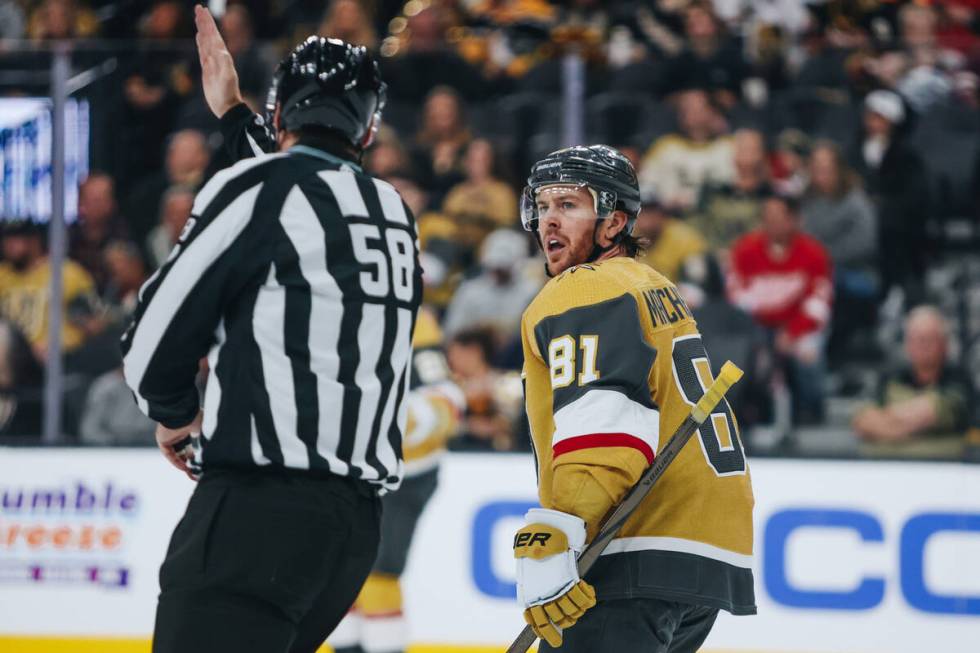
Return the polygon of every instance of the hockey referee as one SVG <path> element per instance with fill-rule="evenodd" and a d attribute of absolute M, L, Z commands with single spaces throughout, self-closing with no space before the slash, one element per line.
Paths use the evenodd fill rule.
<path fill-rule="evenodd" d="M 401 442 L 406 416 L 404 403 L 413 326 L 420 301 L 421 281 L 414 219 L 392 186 L 364 174 L 358 162 L 378 126 L 385 90 L 376 63 L 364 48 L 312 36 L 278 65 L 270 95 L 268 121 L 279 152 L 247 159 L 215 175 L 196 197 L 192 217 L 167 262 L 142 288 L 134 322 L 123 338 L 125 376 L 143 412 L 159 423 L 156 442 L 172 464 L 200 480 L 172 537 L 161 571 L 153 650 L 157 653 L 235 652 L 313 653 L 346 613 L 372 567 L 379 542 L 380 491 L 397 488 L 402 473 Z M 201 358 L 206 358 L 209 371 L 202 412 L 195 380 Z M 201 433 L 199 449 L 181 446 L 195 433 Z"/>

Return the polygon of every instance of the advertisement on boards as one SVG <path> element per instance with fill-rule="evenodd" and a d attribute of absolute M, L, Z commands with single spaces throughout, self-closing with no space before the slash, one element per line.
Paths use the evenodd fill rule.
<path fill-rule="evenodd" d="M 151 632 L 158 588 L 157 573 L 172 531 L 185 506 L 194 485 L 165 462 L 156 450 L 94 449 L 0 449 L 0 635 L 142 637 Z"/>
<path fill-rule="evenodd" d="M 980 467 L 951 464 L 768 460 L 750 462 L 756 499 L 754 569 L 758 615 L 738 618 L 722 612 L 704 649 L 724 651 L 862 653 L 920 653 L 924 651 L 972 651 L 980 639 Z M 442 470 L 441 489 L 422 518 L 406 581 L 407 609 L 415 634 L 422 641 L 461 641 L 488 644 L 503 643 L 518 632 L 522 623 L 513 603 L 516 594 L 510 541 L 527 508 L 534 504 L 534 494 L 520 491 L 535 480 L 531 462 L 517 458 L 456 456 Z M 447 543 L 457 527 L 468 524 L 468 542 Z M 449 624 L 443 619 L 447 611 L 480 617 Z M 430 550 L 439 550 L 439 556 L 425 556 Z"/>
<path fill-rule="evenodd" d="M 891 653 L 974 650 L 980 635 L 980 466 L 948 464 L 769 460 L 750 461 L 756 497 L 754 565 L 758 616 L 735 617 L 722 613 L 706 646 L 707 651 L 839 653 Z M 159 566 L 172 530 L 194 485 L 164 462 L 155 450 L 0 450 L 0 637 L 148 637 L 152 629 Z M 529 455 L 455 454 L 444 459 L 439 488 L 421 519 L 404 580 L 405 603 L 413 641 L 465 651 L 468 646 L 506 646 L 523 625 L 516 603 L 511 541 L 528 508 L 536 505 L 534 469 Z"/>

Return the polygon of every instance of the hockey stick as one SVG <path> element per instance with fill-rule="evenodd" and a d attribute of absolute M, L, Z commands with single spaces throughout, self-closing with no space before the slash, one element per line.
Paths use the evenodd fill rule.
<path fill-rule="evenodd" d="M 583 578 L 607 546 L 664 473 L 669 464 L 674 460 L 694 433 L 708 417 L 732 385 L 740 379 L 743 373 L 734 363 L 727 361 L 722 367 L 717 377 L 678 428 L 652 464 L 630 490 L 613 512 L 603 523 L 597 536 L 583 551 L 577 559 L 578 575 Z M 506 653 L 525 653 L 537 638 L 531 626 L 526 626 L 509 648 Z"/>

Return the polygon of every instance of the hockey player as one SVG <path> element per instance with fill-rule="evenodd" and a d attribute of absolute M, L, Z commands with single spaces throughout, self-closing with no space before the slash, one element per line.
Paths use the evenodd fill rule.
<path fill-rule="evenodd" d="M 522 224 L 538 238 L 551 279 L 527 309 L 522 320 L 526 404 L 536 456 L 541 508 L 528 511 L 525 525 L 514 538 L 519 598 L 525 618 L 543 640 L 539 651 L 682 653 L 696 650 L 708 635 L 720 608 L 735 614 L 755 613 L 752 570 L 752 489 L 735 417 L 724 400 L 674 462 L 583 580 L 576 574 L 575 555 L 595 536 L 602 521 L 631 488 L 712 381 L 711 368 L 694 320 L 672 282 L 634 259 L 640 245 L 631 233 L 641 202 L 634 168 L 620 152 L 604 145 L 559 149 L 534 165 L 522 198 Z"/>

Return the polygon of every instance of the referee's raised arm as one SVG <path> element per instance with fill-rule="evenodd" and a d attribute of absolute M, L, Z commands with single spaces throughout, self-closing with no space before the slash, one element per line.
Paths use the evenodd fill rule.
<path fill-rule="evenodd" d="M 202 74 L 202 87 L 208 107 L 219 120 L 225 146 L 234 161 L 276 151 L 276 138 L 262 116 L 254 114 L 245 104 L 240 90 L 238 77 L 233 60 L 211 14 L 205 7 L 198 5 L 195 8 L 196 42 Z"/>

